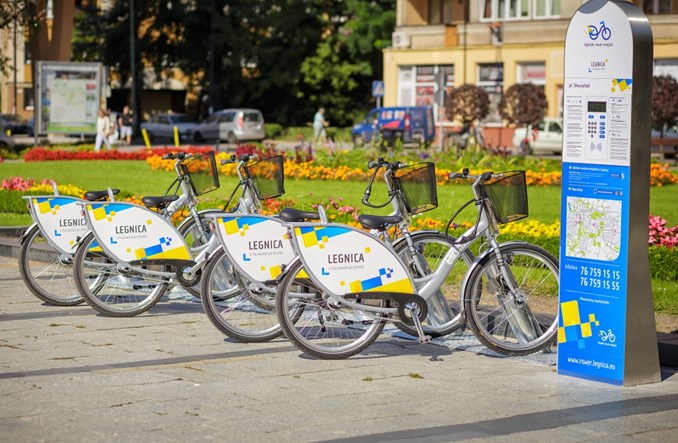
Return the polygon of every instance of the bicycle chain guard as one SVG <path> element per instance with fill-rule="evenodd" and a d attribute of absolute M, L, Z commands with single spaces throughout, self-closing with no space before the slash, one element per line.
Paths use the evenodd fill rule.
<path fill-rule="evenodd" d="M 389 302 L 393 302 L 397 303 L 397 310 L 400 322 L 413 326 L 414 322 L 405 309 L 407 304 L 413 304 L 417 305 L 418 316 L 421 322 L 428 316 L 428 306 L 425 300 L 420 296 L 416 294 L 385 292 L 362 292 L 360 293 L 351 293 L 342 296 L 348 300 L 354 299 L 357 303 L 363 300 L 383 300 Z"/>

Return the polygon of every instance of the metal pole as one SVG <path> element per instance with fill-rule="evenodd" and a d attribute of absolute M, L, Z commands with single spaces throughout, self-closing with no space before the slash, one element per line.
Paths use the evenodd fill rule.
<path fill-rule="evenodd" d="M 135 5 L 134 0 L 130 0 L 130 62 L 131 84 L 131 107 L 133 114 L 134 124 L 132 125 L 133 129 L 133 134 L 134 136 L 134 131 L 138 126 L 140 117 L 138 113 L 136 95 L 136 74 L 135 51 L 135 39 L 136 35 L 135 28 Z"/>
<path fill-rule="evenodd" d="M 17 73 L 18 69 L 17 62 L 18 57 L 17 54 L 17 38 L 18 16 L 18 6 L 17 4 L 18 0 L 14 0 L 14 9 L 15 13 L 14 18 L 13 43 L 13 107 L 13 114 L 16 115 L 17 113 Z"/>
<path fill-rule="evenodd" d="M 210 56 L 209 79 L 209 87 L 208 91 L 209 95 L 208 100 L 208 115 L 211 115 L 214 111 L 214 96 L 215 90 L 214 85 L 215 77 L 214 73 L 215 67 L 215 56 L 214 33 L 214 28 L 216 17 L 215 5 L 215 1 L 212 0 L 210 6 Z"/>

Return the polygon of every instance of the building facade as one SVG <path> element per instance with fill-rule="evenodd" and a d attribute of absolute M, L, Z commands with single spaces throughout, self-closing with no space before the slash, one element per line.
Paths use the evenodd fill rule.
<path fill-rule="evenodd" d="M 385 85 L 384 106 L 433 105 L 442 126 L 451 126 L 435 103 L 435 76 L 440 71 L 445 72 L 445 87 L 447 91 L 464 84 L 475 84 L 485 89 L 490 99 L 490 113 L 484 123 L 487 128 L 504 126 L 499 115 L 498 104 L 504 91 L 515 83 L 532 83 L 543 86 L 548 103 L 547 116 L 562 117 L 563 107 L 564 39 L 570 19 L 585 0 L 398 0 L 396 26 L 392 39 L 392 46 L 384 51 L 384 81 Z M 678 78 L 678 0 L 635 0 L 636 4 L 643 9 L 651 24 L 654 40 L 655 75 L 668 74 Z M 511 130 L 493 135 L 495 145 L 507 146 L 510 142 Z"/>

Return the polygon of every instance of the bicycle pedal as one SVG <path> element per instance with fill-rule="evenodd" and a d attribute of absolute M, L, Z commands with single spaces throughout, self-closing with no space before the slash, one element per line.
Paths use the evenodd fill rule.
<path fill-rule="evenodd" d="M 431 342 L 432 341 L 432 337 L 428 335 L 424 335 L 426 336 L 420 337 L 417 339 L 420 344 L 426 344 Z"/>

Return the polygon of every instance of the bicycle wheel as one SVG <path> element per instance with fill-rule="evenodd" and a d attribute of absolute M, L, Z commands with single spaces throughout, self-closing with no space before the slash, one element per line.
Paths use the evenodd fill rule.
<path fill-rule="evenodd" d="M 282 334 L 274 309 L 274 293 L 273 288 L 268 295 L 264 292 L 255 295 L 258 300 L 263 298 L 269 301 L 263 309 L 260 302 L 254 303 L 253 294 L 248 290 L 249 282 L 241 276 L 234 277 L 232 268 L 224 251 L 220 249 L 212 255 L 203 273 L 201 288 L 201 297 L 204 310 L 213 325 L 223 333 L 234 340 L 241 342 L 264 342 L 277 337 Z M 233 280 L 238 282 L 235 292 L 233 286 Z"/>
<path fill-rule="evenodd" d="M 343 359 L 361 352 L 374 342 L 384 328 L 385 320 L 364 310 L 356 309 L 344 305 L 338 300 L 320 291 L 307 277 L 300 260 L 296 259 L 287 268 L 285 275 L 279 284 L 276 296 L 276 311 L 280 325 L 288 338 L 295 346 L 308 355 L 321 359 Z M 295 318 L 300 312 L 300 318 Z"/>
<path fill-rule="evenodd" d="M 71 254 L 62 254 L 51 246 L 43 236 L 36 224 L 27 232 L 19 252 L 19 268 L 21 276 L 28 289 L 38 298 L 46 303 L 61 306 L 71 306 L 80 304 L 85 301 L 79 294 L 73 280 L 73 273 L 72 264 L 73 258 Z"/>
<path fill-rule="evenodd" d="M 100 248 L 96 247 L 94 235 L 90 232 L 82 241 L 76 252 L 73 263 L 76 287 L 87 303 L 93 308 L 103 314 L 114 317 L 132 317 L 144 312 L 154 306 L 163 296 L 169 285 L 169 278 L 156 276 L 132 270 L 121 270 Z M 166 266 L 148 265 L 142 268 L 149 271 L 166 271 Z"/>
<path fill-rule="evenodd" d="M 511 282 L 501 273 L 496 256 L 493 251 L 487 254 L 472 271 L 464 291 L 464 301 L 468 325 L 481 343 L 496 352 L 508 355 L 524 355 L 543 350 L 554 350 L 558 321 L 559 263 L 548 251 L 534 245 L 519 243 L 500 244 L 499 252 L 506 264 L 506 269 Z M 516 294 L 511 293 L 510 287 L 516 288 Z"/>
<path fill-rule="evenodd" d="M 469 250 L 465 250 L 457 260 L 442 286 L 427 302 L 429 306 L 429 313 L 427 317 L 422 323 L 423 332 L 433 338 L 445 336 L 464 326 L 465 322 L 462 299 L 461 289 L 464 277 L 474 260 L 474 256 Z M 421 278 L 437 270 L 443 258 L 452 246 L 450 242 L 444 234 L 439 232 L 417 232 L 410 235 L 415 251 L 414 256 L 408 247 L 407 241 L 403 238 L 394 244 L 394 250 L 405 263 L 412 274 L 418 287 L 422 287 L 426 280 Z M 416 329 L 412 326 L 396 321 L 395 326 L 402 331 L 413 336 L 418 337 Z"/>

